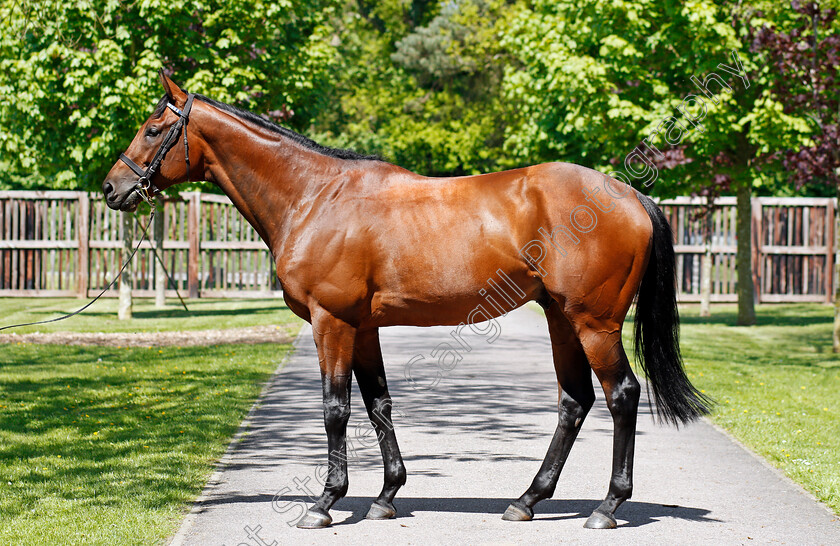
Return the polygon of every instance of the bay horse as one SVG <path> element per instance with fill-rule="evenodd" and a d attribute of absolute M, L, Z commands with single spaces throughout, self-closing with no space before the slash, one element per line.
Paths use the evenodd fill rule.
<path fill-rule="evenodd" d="M 393 499 L 407 478 L 391 419 L 391 405 L 377 329 L 397 325 L 462 325 L 493 319 L 533 299 L 545 308 L 559 392 L 558 424 L 544 461 L 528 490 L 503 513 L 504 520 L 531 520 L 535 503 L 553 495 L 563 465 L 595 397 L 590 369 L 602 386 L 614 423 L 613 467 L 607 496 L 584 523 L 587 528 L 615 528 L 615 509 L 631 496 L 635 432 L 640 388 L 622 344 L 621 327 L 635 297 L 635 350 L 655 397 L 659 416 L 678 425 L 708 412 L 709 401 L 692 386 L 684 372 L 678 340 L 674 250 L 670 225 L 653 201 L 619 180 L 571 163 L 550 163 L 483 175 L 442 178 L 424 177 L 372 156 L 325 147 L 256 115 L 199 95 L 186 93 L 161 71 L 165 95 L 101 185 L 109 208 L 130 211 L 159 191 L 188 180 L 208 180 L 219 187 L 259 234 L 273 255 L 286 304 L 297 316 L 311 323 L 321 371 L 329 466 L 323 493 L 297 525 L 302 528 L 322 528 L 333 522 L 328 511 L 347 491 L 346 427 L 350 412 L 351 379 L 354 374 L 378 439 L 384 464 L 384 486 L 366 516 L 372 520 L 396 517 Z M 495 277 L 509 286 L 493 295 L 485 287 Z M 171 153 L 182 134 L 184 153 Z"/>

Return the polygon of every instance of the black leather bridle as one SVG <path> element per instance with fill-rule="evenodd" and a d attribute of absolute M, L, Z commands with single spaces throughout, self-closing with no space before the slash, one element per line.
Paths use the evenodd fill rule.
<path fill-rule="evenodd" d="M 183 110 L 179 109 L 169 102 L 166 106 L 179 116 L 178 121 L 172 125 L 148 167 L 144 170 L 122 152 L 120 158 L 139 178 L 134 189 L 147 204 L 154 207 L 154 202 L 152 198 L 159 190 L 151 183 L 151 179 L 159 167 L 165 156 L 177 141 L 178 133 L 183 130 L 183 138 L 188 181 L 190 174 L 189 150 L 186 127 L 195 94 L 189 93 Z"/>

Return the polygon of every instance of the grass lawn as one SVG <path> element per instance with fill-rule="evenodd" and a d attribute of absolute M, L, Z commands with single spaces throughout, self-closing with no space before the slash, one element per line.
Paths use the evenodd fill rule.
<path fill-rule="evenodd" d="M 682 348 L 689 376 L 696 386 L 716 399 L 718 404 L 711 419 L 807 489 L 840 515 L 840 356 L 831 353 L 833 306 L 813 304 L 784 304 L 757 307 L 758 325 L 753 327 L 735 327 L 737 308 L 733 305 L 712 307 L 712 318 L 699 318 L 697 305 L 682 307 Z"/>
<path fill-rule="evenodd" d="M 186 506 L 196 497 L 264 383 L 288 351 L 291 345 L 251 345 L 169 348 L 128 348 L 5 344 L 0 361 L 0 544 L 48 543 L 141 544 L 161 543 L 176 531 Z M 172 306 L 160 313 L 147 300 L 136 306 L 134 320 L 121 323 L 112 316 L 117 306 L 114 299 L 95 304 L 90 314 L 27 331 L 134 331 L 189 330 L 294 322 L 282 301 L 190 301 L 191 314 Z M 0 325 L 51 317 L 53 309 L 70 310 L 80 305 L 78 300 L 0 299 Z"/>

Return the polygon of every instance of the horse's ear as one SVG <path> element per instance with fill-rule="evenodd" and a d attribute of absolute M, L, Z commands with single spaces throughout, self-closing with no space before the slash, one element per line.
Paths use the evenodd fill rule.
<path fill-rule="evenodd" d="M 166 94 L 172 102 L 178 104 L 186 101 L 186 94 L 164 73 L 163 69 L 159 69 L 159 75 Z"/>

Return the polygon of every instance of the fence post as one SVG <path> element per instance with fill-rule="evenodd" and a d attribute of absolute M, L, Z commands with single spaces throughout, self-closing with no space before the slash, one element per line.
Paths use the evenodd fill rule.
<path fill-rule="evenodd" d="M 836 201 L 832 198 L 828 203 L 826 214 L 826 227 L 825 227 L 827 243 L 825 272 L 826 296 L 826 303 L 833 303 L 835 298 L 834 289 L 834 283 L 837 282 L 834 278 L 834 269 L 835 253 L 837 222 L 835 217 L 836 211 Z"/>
<path fill-rule="evenodd" d="M 188 285 L 190 298 L 198 298 L 199 294 L 199 286 L 198 273 L 200 257 L 199 250 L 199 231 L 200 199 L 201 195 L 200 192 L 191 192 L 188 207 L 188 238 L 189 242 L 188 263 Z"/>
<path fill-rule="evenodd" d="M 119 293 L 118 316 L 119 320 L 130 320 L 132 317 L 132 303 L 133 263 L 129 263 L 125 268 L 119 280 Z M 120 262 L 125 262 L 130 255 L 133 249 L 133 216 L 127 212 L 122 212 L 120 215 L 122 220 L 123 250 L 121 254 Z"/>
<path fill-rule="evenodd" d="M 89 239 L 90 235 L 89 231 L 90 227 L 89 223 L 90 217 L 90 195 L 86 192 L 79 192 L 79 196 L 77 212 L 77 240 L 78 244 L 77 267 L 77 297 L 82 298 L 87 298 L 89 271 Z"/>
<path fill-rule="evenodd" d="M 763 236 L 763 212 L 761 200 L 757 197 L 753 197 L 751 201 L 752 215 L 751 213 L 752 233 L 752 273 L 754 288 L 754 299 L 755 303 L 761 303 L 762 287 L 762 277 L 761 272 L 762 262 L 761 255 Z"/>
<path fill-rule="evenodd" d="M 157 205 L 157 213 L 154 219 L 154 230 L 155 246 L 160 260 L 155 260 L 155 308 L 165 308 L 165 293 L 167 281 L 163 266 L 161 262 L 164 258 L 163 244 L 165 223 L 165 202 L 161 196 L 156 197 Z"/>

